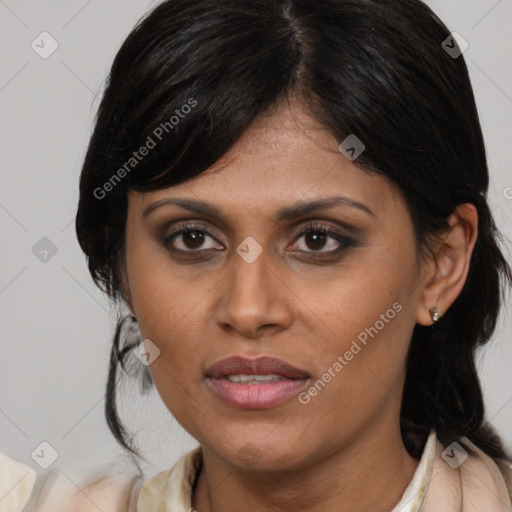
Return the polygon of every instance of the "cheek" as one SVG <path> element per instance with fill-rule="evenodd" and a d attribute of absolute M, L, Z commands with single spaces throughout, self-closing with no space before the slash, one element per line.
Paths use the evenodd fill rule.
<path fill-rule="evenodd" d="M 415 263 L 413 246 L 406 248 L 397 245 L 400 251 L 389 249 L 385 251 L 377 249 L 366 252 L 350 270 L 337 276 L 336 280 L 323 285 L 321 292 L 310 298 L 311 303 L 320 305 L 315 309 L 321 319 L 322 331 L 327 335 L 309 349 L 317 363 L 319 373 L 315 378 L 329 380 L 325 387 L 320 383 L 313 392 L 318 409 L 331 409 L 336 418 L 340 407 L 355 411 L 361 408 L 375 409 L 389 394 L 400 395 L 410 337 L 415 324 L 415 309 L 410 287 L 415 280 Z"/>
<path fill-rule="evenodd" d="M 395 309 L 391 306 L 382 310 L 388 323 L 376 316 L 371 323 L 360 321 L 360 326 L 346 329 L 347 335 L 333 339 L 324 345 L 320 351 L 310 351 L 312 358 L 322 363 L 316 365 L 320 370 L 314 377 L 309 387 L 299 397 L 298 414 L 301 422 L 311 424 L 318 431 L 326 450 L 334 440 L 347 439 L 368 426 L 379 422 L 378 417 L 394 409 L 393 417 L 398 417 L 399 413 L 409 335 L 401 316 L 405 311 L 395 302 Z"/>
<path fill-rule="evenodd" d="M 311 316 L 318 318 L 318 334 L 322 333 L 332 340 L 340 340 L 332 344 L 340 350 L 351 340 L 359 338 L 362 342 L 370 336 L 369 331 L 375 334 L 375 326 L 380 336 L 397 328 L 397 323 L 402 324 L 405 317 L 412 313 L 404 307 L 410 300 L 411 283 L 415 280 L 414 263 L 392 252 L 387 255 L 376 249 L 363 253 L 357 259 L 357 263 L 342 267 L 339 272 L 333 272 L 329 279 L 313 280 L 304 279 L 300 288 L 295 290 L 307 306 Z"/>
<path fill-rule="evenodd" d="M 143 336 L 161 343 L 173 336 L 173 331 L 182 328 L 188 321 L 187 317 L 192 314 L 196 305 L 205 293 L 205 286 L 192 281 L 186 282 L 180 275 L 178 265 L 173 265 L 164 248 L 160 246 L 157 242 L 142 234 L 137 234 L 137 238 L 127 238 L 127 270 L 129 278 L 133 307 Z"/>

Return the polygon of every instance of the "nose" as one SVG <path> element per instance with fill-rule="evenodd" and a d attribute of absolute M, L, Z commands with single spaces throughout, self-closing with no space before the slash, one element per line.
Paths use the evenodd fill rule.
<path fill-rule="evenodd" d="M 287 300 L 292 293 L 277 269 L 271 266 L 265 250 L 253 261 L 249 262 L 237 254 L 233 255 L 232 262 L 227 275 L 223 280 L 219 293 L 221 297 L 216 312 L 216 321 L 223 329 L 237 332 L 247 338 L 255 338 L 285 329 L 289 326 L 292 320 L 290 305 Z"/>

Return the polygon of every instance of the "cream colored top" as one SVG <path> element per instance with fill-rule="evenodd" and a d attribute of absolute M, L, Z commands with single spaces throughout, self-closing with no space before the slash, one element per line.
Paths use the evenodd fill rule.
<path fill-rule="evenodd" d="M 172 468 L 159 473 L 145 482 L 136 477 L 110 475 L 99 485 L 86 487 L 69 480 L 69 473 L 58 469 L 52 470 L 52 478 L 46 480 L 42 490 L 35 470 L 0 453 L 0 512 L 109 512 L 190 512 L 192 505 L 192 488 L 201 464 L 201 448 L 199 447 L 182 456 Z M 495 462 L 466 438 L 462 439 L 477 453 L 468 456 L 451 445 L 446 448 L 439 443 L 433 429 L 429 436 L 417 468 L 401 499 L 391 512 L 512 512 L 511 490 Z"/>
<path fill-rule="evenodd" d="M 199 447 L 181 458 L 172 469 L 161 472 L 142 486 L 137 504 L 137 512 L 190 512 L 192 508 L 192 488 L 198 470 L 201 464 L 201 448 Z M 391 512 L 418 512 L 431 477 L 436 453 L 436 439 L 435 432 L 431 431 L 418 466 L 412 479 L 405 491 L 400 501 Z"/>
<path fill-rule="evenodd" d="M 37 475 L 34 469 L 26 465 L 16 461 L 0 453 L 0 512 L 19 512 L 23 510 L 28 500 L 36 481 Z"/>

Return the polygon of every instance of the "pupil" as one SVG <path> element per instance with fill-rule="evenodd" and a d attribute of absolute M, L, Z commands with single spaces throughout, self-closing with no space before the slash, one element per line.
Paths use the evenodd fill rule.
<path fill-rule="evenodd" d="M 312 247 L 308 244 L 309 247 L 313 249 L 322 249 L 325 244 L 325 234 L 320 232 L 313 232 L 306 235 L 306 236 L 313 240 L 313 247 Z M 307 242 L 307 238 L 306 237 L 306 242 Z"/>
<path fill-rule="evenodd" d="M 184 238 L 185 244 L 191 248 L 195 248 L 200 247 L 203 243 L 203 234 L 198 231 L 189 231 L 185 233 L 184 234 Z M 192 242 L 192 247 L 189 246 L 191 245 L 187 242 L 191 240 Z"/>

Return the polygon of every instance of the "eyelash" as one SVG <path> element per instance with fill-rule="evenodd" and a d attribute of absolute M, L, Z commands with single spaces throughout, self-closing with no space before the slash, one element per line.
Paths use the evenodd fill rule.
<path fill-rule="evenodd" d="M 334 250 L 326 251 L 298 251 L 304 252 L 310 256 L 318 258 L 335 255 L 343 252 L 347 249 L 355 245 L 355 240 L 347 236 L 332 230 L 323 225 L 315 223 L 309 223 L 294 239 L 293 244 L 297 243 L 303 236 L 312 233 L 318 233 L 329 236 L 340 243 L 340 247 Z M 216 251 L 218 249 L 194 250 L 186 250 L 169 248 L 172 241 L 181 234 L 196 231 L 207 235 L 219 243 L 216 238 L 215 234 L 208 227 L 194 224 L 186 224 L 181 226 L 178 230 L 165 236 L 162 242 L 165 247 L 172 252 L 182 253 L 206 253 Z"/>

